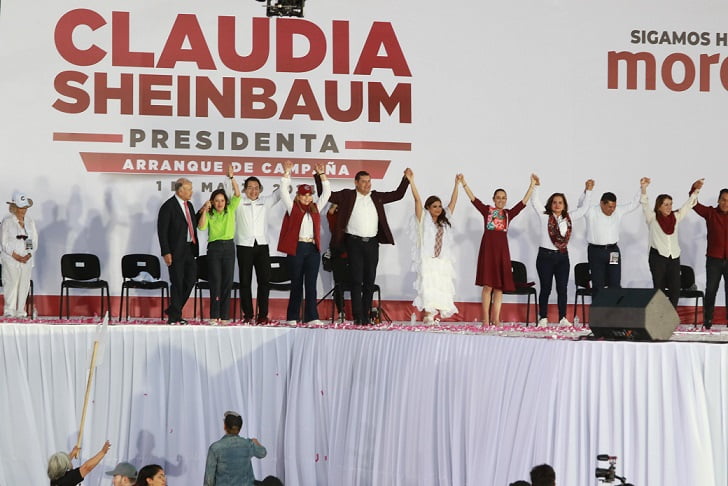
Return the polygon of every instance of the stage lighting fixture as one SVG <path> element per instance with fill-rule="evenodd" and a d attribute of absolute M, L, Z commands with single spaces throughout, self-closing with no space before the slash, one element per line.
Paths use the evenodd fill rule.
<path fill-rule="evenodd" d="M 303 17 L 303 9 L 305 0 L 256 0 L 261 2 L 266 1 L 266 15 L 269 17 L 285 16 L 294 17 Z"/>

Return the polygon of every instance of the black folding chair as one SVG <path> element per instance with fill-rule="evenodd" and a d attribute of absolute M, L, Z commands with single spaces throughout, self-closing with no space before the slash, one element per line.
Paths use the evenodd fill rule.
<path fill-rule="evenodd" d="M 128 321 L 129 315 L 129 289 L 150 290 L 160 290 L 161 294 L 161 309 L 160 318 L 164 319 L 165 301 L 165 295 L 169 301 L 169 284 L 165 281 L 160 280 L 161 272 L 159 260 L 157 256 L 149 254 L 129 254 L 123 256 L 121 262 L 123 281 L 121 291 L 120 301 L 119 322 L 122 318 L 122 312 L 124 308 L 124 303 L 126 298 L 126 318 Z M 141 272 L 147 272 L 155 281 L 132 280 L 139 276 Z"/>
<path fill-rule="evenodd" d="M 59 315 L 59 319 L 62 319 L 64 303 L 64 294 L 65 292 L 66 314 L 66 318 L 70 318 L 70 289 L 100 289 L 101 295 L 101 315 L 103 316 L 105 311 L 109 311 L 109 316 L 111 319 L 110 299 L 108 282 L 100 279 L 100 260 L 95 254 L 77 253 L 71 254 L 64 254 L 61 258 L 61 270 L 63 279 L 61 287 Z M 104 292 L 106 296 L 106 305 L 104 309 Z"/>

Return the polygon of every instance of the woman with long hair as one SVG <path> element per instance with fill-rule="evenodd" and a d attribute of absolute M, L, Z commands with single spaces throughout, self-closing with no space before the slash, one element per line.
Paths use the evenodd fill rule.
<path fill-rule="evenodd" d="M 497 326 L 501 323 L 500 319 L 503 291 L 511 291 L 516 289 L 513 279 L 507 233 L 510 223 L 522 210 L 528 202 L 536 184 L 536 176 L 532 174 L 530 180 L 530 184 L 523 198 L 511 209 L 506 209 L 507 195 L 504 189 L 496 189 L 493 195 L 493 206 L 484 204 L 475 196 L 463 178 L 462 183 L 464 189 L 473 204 L 483 217 L 484 230 L 480 245 L 476 274 L 476 285 L 483 287 L 481 296 L 482 304 L 482 321 L 484 326 L 491 323 Z"/>
<path fill-rule="evenodd" d="M 232 290 L 236 251 L 234 242 L 235 226 L 235 212 L 240 202 L 240 188 L 234 177 L 232 163 L 228 168 L 228 177 L 231 181 L 234 193 L 233 197 L 229 199 L 223 188 L 213 191 L 209 200 L 204 203 L 198 222 L 198 230 L 208 230 L 207 256 L 208 278 L 210 289 L 210 323 L 214 325 L 221 323 L 225 324 L 229 323 L 230 295 Z"/>
<path fill-rule="evenodd" d="M 595 183 L 591 178 L 585 182 L 585 197 L 581 206 L 570 214 L 566 197 L 563 193 L 554 193 L 548 198 L 547 203 L 543 205 L 538 194 L 539 177 L 534 175 L 536 181 L 531 199 L 531 205 L 540 218 L 540 242 L 536 264 L 540 284 L 539 301 L 539 316 L 538 327 L 548 326 L 548 303 L 554 279 L 556 283 L 558 314 L 558 324 L 562 326 L 570 326 L 571 324 L 566 317 L 567 297 L 567 287 L 570 270 L 570 263 L 568 251 L 568 245 L 572 232 L 572 222 L 584 216 L 591 204 L 591 193 Z"/>
<path fill-rule="evenodd" d="M 146 465 L 139 470 L 135 486 L 166 486 L 166 475 L 164 469 L 159 465 L 154 464 L 150 465 Z"/>
<path fill-rule="evenodd" d="M 671 195 L 661 194 L 657 197 L 653 208 L 649 207 L 647 188 L 651 182 L 651 178 L 643 177 L 640 182 L 641 190 L 641 196 L 640 200 L 648 227 L 650 248 L 648 260 L 653 282 L 653 288 L 663 290 L 667 289 L 667 295 L 674 308 L 678 304 L 680 289 L 680 249 L 678 235 L 678 224 L 696 204 L 699 192 L 703 185 L 705 179 L 701 179 L 694 184 L 693 189 L 688 199 L 678 211 L 673 211 L 673 201 Z"/>
<path fill-rule="evenodd" d="M 417 295 L 412 304 L 424 313 L 423 320 L 426 324 L 434 323 L 437 314 L 444 318 L 449 317 L 458 312 L 454 302 L 455 291 L 454 282 L 455 273 L 453 253 L 453 244 L 450 219 L 454 211 L 458 195 L 458 186 L 462 181 L 462 174 L 456 175 L 452 194 L 448 206 L 444 207 L 439 197 L 433 195 L 428 197 L 423 205 L 411 170 L 406 170 L 405 175 L 409 181 L 414 199 L 415 213 L 415 244 L 413 250 L 413 267 L 417 275 L 414 285 Z"/>

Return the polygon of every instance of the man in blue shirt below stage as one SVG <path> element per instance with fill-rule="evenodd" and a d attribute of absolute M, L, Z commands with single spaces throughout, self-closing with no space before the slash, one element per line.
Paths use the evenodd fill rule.
<path fill-rule="evenodd" d="M 242 437 L 239 434 L 243 424 L 242 417 L 236 412 L 229 411 L 224 413 L 224 429 L 226 433 L 221 439 L 215 442 L 209 447 L 204 478 L 204 486 L 254 486 L 254 476 L 251 461 L 251 457 L 264 458 L 267 453 L 266 449 L 260 444 L 256 438 L 251 439 Z"/>

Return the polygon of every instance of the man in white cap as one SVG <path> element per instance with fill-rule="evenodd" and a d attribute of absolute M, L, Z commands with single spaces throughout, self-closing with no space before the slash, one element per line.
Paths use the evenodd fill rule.
<path fill-rule="evenodd" d="M 251 461 L 252 457 L 262 458 L 266 456 L 267 451 L 256 438 L 244 438 L 239 435 L 243 422 L 241 417 L 237 412 L 229 411 L 224 413 L 224 429 L 226 433 L 221 439 L 215 442 L 209 447 L 204 478 L 204 486 L 254 486 L 254 476 Z"/>
<path fill-rule="evenodd" d="M 127 462 L 119 462 L 113 470 L 106 472 L 106 475 L 112 476 L 112 486 L 132 486 L 136 482 L 137 476 L 137 470 L 133 465 Z"/>
<path fill-rule="evenodd" d="M 33 205 L 33 201 L 24 193 L 15 190 L 11 201 L 8 201 L 10 214 L 3 219 L 0 241 L 2 252 L 0 259 L 2 266 L 2 275 L 4 294 L 4 313 L 5 317 L 27 318 L 25 304 L 29 291 L 31 279 L 31 270 L 34 264 L 33 256 L 37 249 L 38 237 L 35 222 L 26 214 L 28 209 Z"/>

